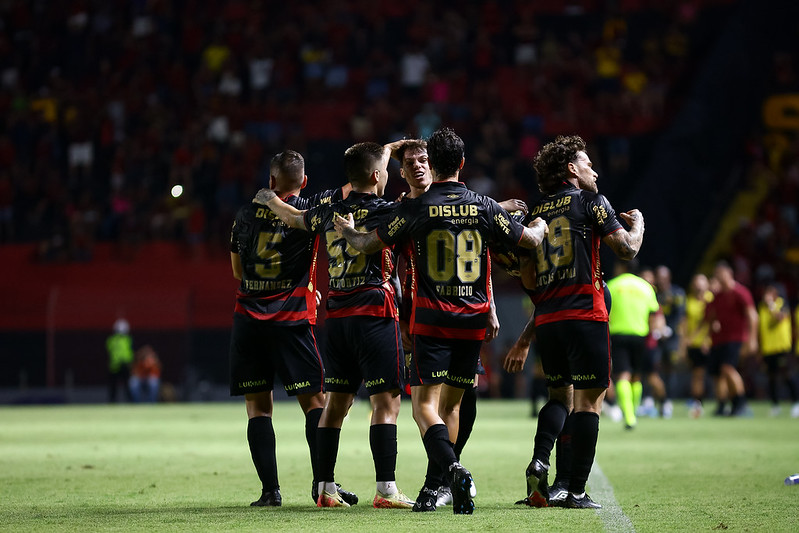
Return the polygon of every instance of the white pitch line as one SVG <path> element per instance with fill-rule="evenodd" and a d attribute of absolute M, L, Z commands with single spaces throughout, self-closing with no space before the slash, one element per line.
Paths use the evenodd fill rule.
<path fill-rule="evenodd" d="M 609 481 L 604 474 L 598 464 L 594 462 L 589 479 L 589 484 L 592 490 L 591 495 L 593 500 L 601 504 L 603 508 L 596 511 L 600 517 L 603 523 L 605 532 L 615 532 L 634 533 L 635 529 L 631 521 L 622 510 L 615 498 L 613 488 Z"/>

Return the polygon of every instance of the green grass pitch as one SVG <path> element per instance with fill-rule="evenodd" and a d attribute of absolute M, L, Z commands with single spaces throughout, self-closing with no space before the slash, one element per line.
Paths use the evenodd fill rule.
<path fill-rule="evenodd" d="M 595 468 L 587 491 L 606 508 L 600 511 L 523 508 L 512 503 L 524 495 L 524 470 L 529 461 L 535 424 L 526 401 L 479 400 L 476 428 L 461 460 L 473 472 L 478 492 L 473 516 L 453 516 L 449 506 L 432 513 L 373 509 L 374 473 L 368 442 L 368 403 L 357 402 L 344 424 L 336 480 L 360 495 L 360 503 L 351 509 L 316 509 L 310 500 L 311 475 L 301 412 L 295 401 L 277 403 L 274 418 L 283 508 L 251 508 L 248 503 L 258 497 L 261 488 L 249 457 L 243 402 L 110 406 L 0 407 L 0 531 L 30 532 L 37 531 L 361 531 L 378 532 L 435 531 L 703 531 L 797 531 L 799 527 L 799 486 L 784 486 L 784 477 L 799 471 L 799 421 L 784 415 L 770 419 L 766 404 L 754 404 L 755 417 L 747 419 L 688 418 L 686 408 L 678 405 L 672 420 L 642 419 L 633 432 L 603 417 Z M 413 498 L 423 482 L 425 462 L 421 441 L 410 414 L 410 402 L 404 402 L 399 425 L 398 486 Z"/>

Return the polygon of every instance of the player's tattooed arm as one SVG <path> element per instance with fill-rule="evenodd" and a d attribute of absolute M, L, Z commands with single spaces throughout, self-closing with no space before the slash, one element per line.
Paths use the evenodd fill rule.
<path fill-rule="evenodd" d="M 525 229 L 519 244 L 521 247 L 530 249 L 539 246 L 549 231 L 548 225 L 546 223 L 541 217 L 536 217 Z"/>
<path fill-rule="evenodd" d="M 516 373 L 523 370 L 534 335 L 535 328 L 534 321 L 534 313 L 531 313 L 530 319 L 518 339 L 511 347 L 503 359 L 503 368 L 510 373 Z"/>
<path fill-rule="evenodd" d="M 630 260 L 634 258 L 639 251 L 642 244 L 644 229 L 644 220 L 643 216 L 639 210 L 634 209 L 627 212 L 623 212 L 618 215 L 631 226 L 629 231 L 621 229 L 610 234 L 602 239 L 614 252 L 618 257 L 624 260 Z"/>
<path fill-rule="evenodd" d="M 334 223 L 337 233 L 346 239 L 349 244 L 358 251 L 363 253 L 370 254 L 378 252 L 386 246 L 378 236 L 376 230 L 369 233 L 356 230 L 354 226 L 354 219 L 352 214 L 348 212 L 347 219 L 337 214 L 334 218 Z"/>
<path fill-rule="evenodd" d="M 260 204 L 268 206 L 284 223 L 293 228 L 307 230 L 304 219 L 305 210 L 299 210 L 292 206 L 282 201 L 273 190 L 267 188 L 263 188 L 258 191 L 253 201 Z"/>

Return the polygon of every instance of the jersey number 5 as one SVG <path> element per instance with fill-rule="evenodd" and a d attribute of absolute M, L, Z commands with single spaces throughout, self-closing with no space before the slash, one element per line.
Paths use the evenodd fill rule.
<path fill-rule="evenodd" d="M 274 247 L 282 241 L 282 234 L 275 232 L 260 232 L 258 238 L 257 253 L 258 257 L 262 262 L 256 263 L 255 268 L 256 274 L 262 278 L 273 279 L 277 277 L 280 273 L 281 267 L 281 258 L 280 254 Z"/>

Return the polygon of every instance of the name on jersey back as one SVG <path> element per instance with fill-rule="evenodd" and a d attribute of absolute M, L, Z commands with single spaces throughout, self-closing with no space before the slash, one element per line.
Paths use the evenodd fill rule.
<path fill-rule="evenodd" d="M 572 267 L 561 270 L 555 270 L 548 273 L 538 275 L 536 281 L 536 286 L 540 288 L 540 287 L 551 284 L 552 282 L 575 278 L 576 276 L 576 267 Z"/>
<path fill-rule="evenodd" d="M 293 287 L 293 282 L 291 279 L 281 280 L 248 280 L 244 279 L 244 288 L 249 291 L 271 291 L 276 290 L 289 289 Z"/>

